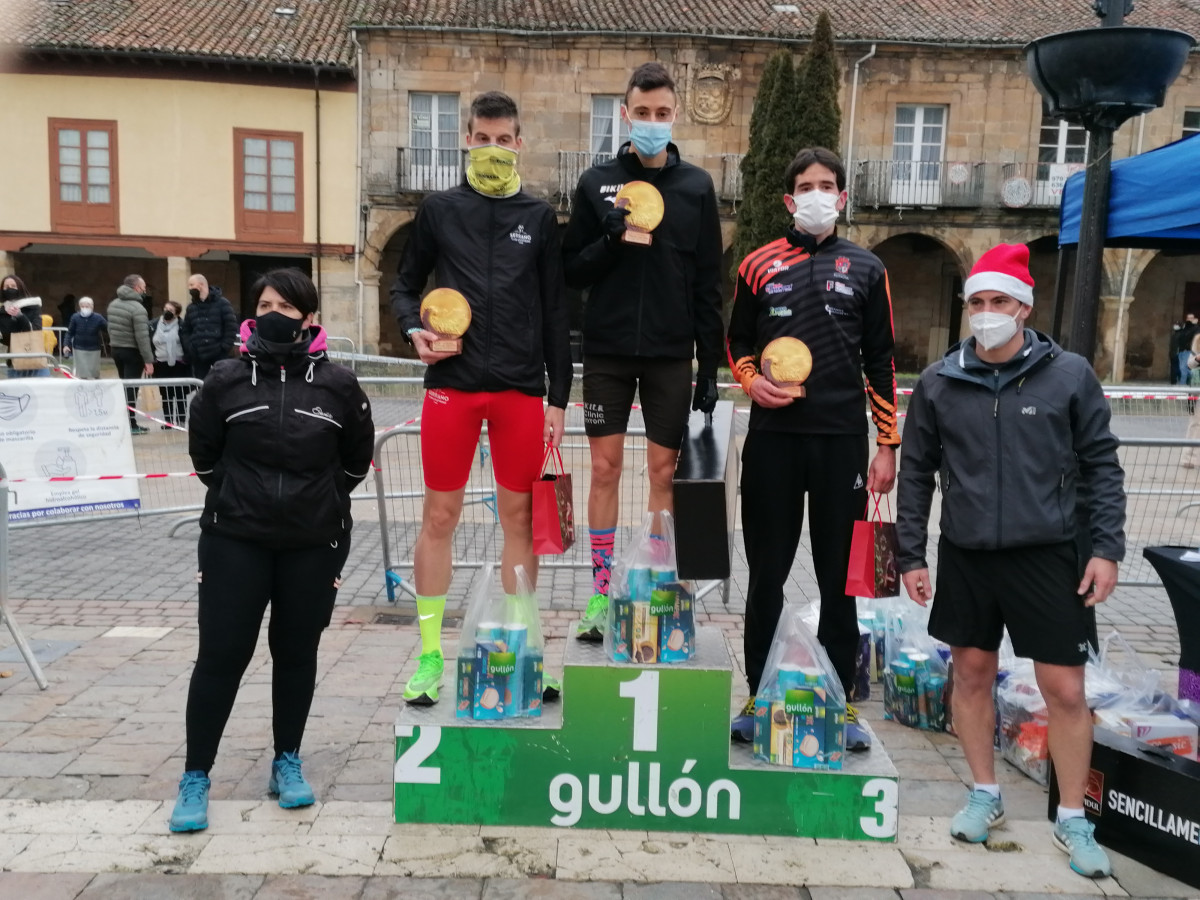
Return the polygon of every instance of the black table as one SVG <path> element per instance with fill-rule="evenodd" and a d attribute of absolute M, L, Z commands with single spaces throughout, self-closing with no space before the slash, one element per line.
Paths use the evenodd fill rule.
<path fill-rule="evenodd" d="M 1183 554 L 1194 548 L 1168 546 L 1144 547 L 1143 555 L 1160 575 L 1173 609 L 1177 625 L 1181 651 L 1179 660 L 1181 692 L 1185 683 L 1196 678 L 1200 670 L 1200 562 L 1188 562 L 1181 559 Z"/>

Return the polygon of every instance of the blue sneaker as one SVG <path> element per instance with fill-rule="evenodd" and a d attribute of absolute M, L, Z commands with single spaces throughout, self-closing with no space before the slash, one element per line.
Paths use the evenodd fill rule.
<path fill-rule="evenodd" d="M 312 805 L 315 801 L 313 790 L 301 773 L 301 761 L 297 753 L 285 751 L 280 758 L 273 761 L 271 775 L 268 787 L 269 792 L 278 795 L 279 806 L 283 808 L 294 808 Z"/>
<path fill-rule="evenodd" d="M 846 706 L 846 717 L 845 744 L 846 750 L 853 752 L 861 752 L 869 750 L 871 746 L 870 733 L 859 723 L 856 709 L 850 705 Z"/>
<path fill-rule="evenodd" d="M 1069 854 L 1071 870 L 1091 879 L 1111 876 L 1111 863 L 1105 851 L 1099 846 L 1094 837 L 1094 825 L 1083 817 L 1073 817 L 1057 823 L 1053 831 L 1053 841 L 1058 848 Z"/>
<path fill-rule="evenodd" d="M 168 824 L 171 832 L 191 832 L 205 830 L 208 826 L 207 811 L 210 780 L 205 772 L 201 770 L 185 771 L 181 779 L 176 802 Z"/>
<path fill-rule="evenodd" d="M 972 790 L 969 795 L 967 805 L 953 817 L 950 827 L 951 836 L 964 842 L 981 843 L 987 839 L 990 827 L 1002 825 L 1006 819 L 1001 799 L 983 790 Z"/>
<path fill-rule="evenodd" d="M 755 696 L 750 696 L 745 703 L 740 713 L 732 719 L 730 731 L 732 742 L 749 744 L 753 742 L 755 710 Z"/>

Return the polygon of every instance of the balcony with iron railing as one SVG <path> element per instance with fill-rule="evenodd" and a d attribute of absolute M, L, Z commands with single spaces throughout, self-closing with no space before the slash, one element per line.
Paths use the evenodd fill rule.
<path fill-rule="evenodd" d="M 859 160 L 851 166 L 854 176 L 853 202 L 856 209 L 871 208 L 1012 208 L 1054 209 L 1060 205 L 1063 182 L 1078 166 L 1074 164 L 973 162 L 969 161 L 933 161 Z"/>
<path fill-rule="evenodd" d="M 443 149 L 425 148 L 402 148 L 397 148 L 397 188 L 399 193 L 424 193 L 444 190 L 455 186 L 460 182 L 467 163 L 467 150 L 458 148 Z"/>

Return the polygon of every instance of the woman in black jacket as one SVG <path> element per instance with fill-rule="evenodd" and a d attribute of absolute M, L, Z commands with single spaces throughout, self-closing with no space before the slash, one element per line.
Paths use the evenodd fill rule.
<path fill-rule="evenodd" d="M 199 650 L 187 701 L 187 752 L 185 770 L 170 823 L 171 831 L 196 831 L 207 827 L 208 776 L 242 676 L 251 659 L 268 601 L 272 606 L 268 635 L 273 665 L 273 727 L 275 755 L 268 788 L 285 808 L 312 805 L 314 793 L 302 774 L 298 752 L 314 690 L 319 639 L 330 618 L 351 539 L 350 491 L 368 475 L 374 445 L 370 404 L 351 371 L 327 362 L 324 352 L 309 350 L 320 329 L 311 323 L 319 301 L 311 280 L 294 268 L 265 273 L 253 286 L 250 298 L 257 311 L 256 325 L 241 359 L 218 361 L 191 403 L 188 446 L 197 475 L 208 488 L 199 539 Z"/>

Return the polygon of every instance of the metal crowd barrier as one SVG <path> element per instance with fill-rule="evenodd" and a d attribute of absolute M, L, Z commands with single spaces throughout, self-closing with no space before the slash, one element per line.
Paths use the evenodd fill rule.
<path fill-rule="evenodd" d="M 1126 556 L 1119 569 L 1118 584 L 1124 586 L 1161 586 L 1161 579 L 1142 554 L 1144 547 L 1160 545 L 1200 546 L 1200 440 L 1140 438 L 1122 439 L 1120 457 L 1125 473 L 1125 486 L 1127 499 Z"/>
<path fill-rule="evenodd" d="M 8 576 L 9 570 L 8 531 L 8 495 L 10 491 L 4 466 L 0 463 L 0 619 L 7 627 L 26 664 L 40 689 L 44 690 L 48 689 L 48 682 L 32 650 L 8 608 L 9 590 Z"/>

